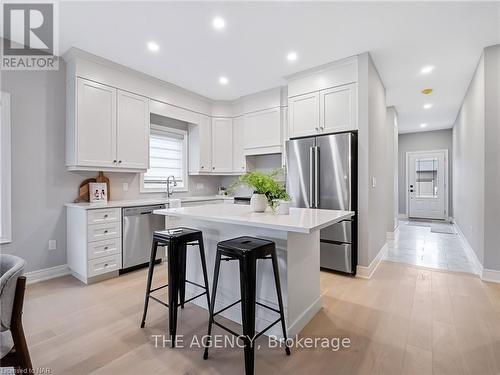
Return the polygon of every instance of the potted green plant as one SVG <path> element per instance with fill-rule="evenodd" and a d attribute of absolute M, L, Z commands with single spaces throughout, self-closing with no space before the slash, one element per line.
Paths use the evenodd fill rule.
<path fill-rule="evenodd" d="M 280 201 L 289 201 L 290 198 L 282 184 L 280 184 L 275 178 L 281 173 L 280 169 L 267 173 L 256 171 L 249 172 L 241 176 L 233 185 L 245 184 L 253 190 L 253 194 L 251 198 L 251 207 L 254 212 L 264 212 L 268 205 L 275 211 L 280 204 Z"/>

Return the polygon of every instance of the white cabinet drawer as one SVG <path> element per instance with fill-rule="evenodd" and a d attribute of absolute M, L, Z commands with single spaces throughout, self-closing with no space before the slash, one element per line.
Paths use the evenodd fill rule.
<path fill-rule="evenodd" d="M 112 222 L 121 220 L 121 208 L 113 208 L 111 209 L 101 209 L 89 210 L 88 213 L 87 219 L 88 224 L 98 224 Z"/>
<path fill-rule="evenodd" d="M 88 260 L 99 258 L 105 256 L 117 254 L 121 253 L 121 238 L 113 238 L 115 239 L 104 240 L 92 242 L 88 244 Z"/>
<path fill-rule="evenodd" d="M 91 242 L 101 240 L 116 238 L 121 237 L 121 222 L 114 222 L 112 223 L 96 224 L 88 225 L 88 242 Z"/>
<path fill-rule="evenodd" d="M 112 255 L 88 261 L 88 276 L 91 277 L 99 275 L 118 270 L 121 268 L 121 254 Z"/>

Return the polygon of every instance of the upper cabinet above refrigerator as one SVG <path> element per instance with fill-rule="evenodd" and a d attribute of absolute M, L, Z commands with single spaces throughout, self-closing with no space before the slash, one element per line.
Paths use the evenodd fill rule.
<path fill-rule="evenodd" d="M 357 130 L 357 58 L 349 58 L 312 71 L 308 71 L 288 77 L 289 81 L 288 91 L 289 119 L 288 138 L 294 138 Z"/>

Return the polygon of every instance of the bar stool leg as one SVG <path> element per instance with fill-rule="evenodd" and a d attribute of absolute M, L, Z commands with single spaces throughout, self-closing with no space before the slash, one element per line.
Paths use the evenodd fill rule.
<path fill-rule="evenodd" d="M 241 310 L 242 312 L 243 338 L 244 343 L 245 375 L 254 375 L 254 357 L 255 317 L 256 287 L 256 259 L 251 256 L 244 256 L 240 261 L 240 286 L 242 302 Z"/>
<path fill-rule="evenodd" d="M 146 293 L 144 307 L 143 315 L 141 323 L 141 328 L 144 328 L 147 313 L 150 294 L 152 281 L 155 262 L 157 250 L 158 243 L 157 241 L 153 239 L 152 243 L 151 254 L 148 273 Z"/>
<path fill-rule="evenodd" d="M 278 302 L 280 313 L 281 323 L 283 335 L 285 342 L 285 351 L 287 355 L 290 355 L 290 350 L 288 346 L 287 339 L 286 327 L 285 323 L 284 312 L 282 297 L 280 282 L 278 264 L 277 258 L 276 251 L 273 251 L 271 256 L 272 260 L 273 270 L 275 282 L 277 293 Z"/>
<path fill-rule="evenodd" d="M 171 241 L 169 241 L 168 248 L 168 292 L 169 310 L 169 332 L 171 339 L 171 347 L 174 349 L 175 345 L 177 322 L 178 295 L 179 291 L 179 276 L 176 270 L 179 265 L 178 244 Z"/>
<path fill-rule="evenodd" d="M 209 285 L 207 271 L 205 253 L 204 248 L 204 244 L 202 235 L 200 235 L 200 239 L 198 241 L 200 254 L 202 269 L 204 281 L 204 283 L 206 290 L 207 306 L 210 311 L 210 307 L 211 305 L 210 300 Z"/>
<path fill-rule="evenodd" d="M 185 296 L 186 278 L 186 263 L 187 253 L 186 255 L 187 245 L 183 244 L 178 247 L 179 261 L 179 295 L 180 305 L 181 309 L 184 309 Z"/>
<path fill-rule="evenodd" d="M 214 272 L 213 281 L 212 294 L 211 301 L 209 307 L 209 321 L 208 326 L 207 341 L 205 347 L 203 358 L 205 361 L 208 357 L 208 352 L 210 344 L 212 327 L 214 318 L 213 314 L 214 314 L 215 305 L 217 288 L 219 274 L 220 268 L 221 257 L 221 253 L 217 250 Z"/>

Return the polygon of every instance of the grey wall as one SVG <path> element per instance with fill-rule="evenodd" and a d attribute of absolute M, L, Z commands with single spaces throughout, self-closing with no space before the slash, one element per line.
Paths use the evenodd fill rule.
<path fill-rule="evenodd" d="M 359 226 L 358 240 L 359 244 L 358 257 L 359 266 L 368 267 L 386 243 L 387 221 L 393 206 L 392 172 L 387 167 L 388 160 L 394 155 L 388 142 L 392 129 L 388 127 L 386 118 L 387 112 L 384 86 L 368 53 L 359 56 L 358 65 L 358 93 L 359 113 L 358 124 L 359 128 L 358 135 L 358 214 Z M 376 186 L 372 187 L 372 178 L 376 178 Z"/>
<path fill-rule="evenodd" d="M 454 173 L 453 182 L 454 192 L 453 197 L 455 222 L 461 229 L 477 256 L 480 262 L 484 263 L 484 189 L 485 175 L 484 170 L 485 166 L 484 157 L 484 129 L 485 125 L 484 120 L 485 87 L 484 82 L 484 57 L 481 57 L 465 97 L 453 128 L 453 161 Z"/>
<path fill-rule="evenodd" d="M 66 218 L 64 204 L 72 201 L 76 198 L 79 182 L 97 173 L 67 172 L 65 165 L 65 116 L 66 106 L 65 63 L 61 62 L 59 71 L 1 71 L 1 90 L 11 94 L 12 144 L 12 242 L 1 246 L 1 252 L 18 255 L 28 261 L 27 272 L 66 264 Z M 124 173 L 106 173 L 110 179 L 113 199 L 135 199 L 141 197 L 154 198 L 164 194 L 140 194 L 139 189 L 140 178 L 138 174 Z M 222 178 L 213 176 L 190 176 L 189 181 L 189 193 L 177 193 L 176 196 L 193 195 L 214 195 Z M 48 242 L 51 238 L 57 240 L 57 250 L 48 251 Z M 130 188 L 126 193 L 122 190 L 123 182 L 127 182 Z M 204 186 L 198 189 L 200 182 Z"/>
<path fill-rule="evenodd" d="M 390 179 L 392 182 L 392 204 L 391 211 L 388 211 L 387 222 L 387 231 L 392 232 L 397 228 L 398 224 L 399 205 L 398 192 L 399 187 L 398 184 L 399 179 L 398 156 L 398 130 L 397 113 L 394 107 L 387 107 L 388 149 L 388 168 L 390 171 Z"/>
<path fill-rule="evenodd" d="M 452 185 L 453 178 L 452 159 L 453 145 L 452 129 L 446 129 L 442 130 L 430 131 L 413 133 L 399 134 L 398 145 L 398 180 L 399 214 L 406 214 L 406 153 L 413 151 L 424 151 L 445 149 L 448 150 L 449 192 L 449 216 L 453 216 L 453 205 L 452 201 L 453 191 Z"/>
<path fill-rule="evenodd" d="M 485 168 L 484 172 L 485 178 L 485 211 L 484 226 L 485 230 L 484 241 L 484 268 L 494 270 L 500 270 L 500 154 L 500 45 L 496 45 L 485 49 L 484 54 L 485 102 Z"/>

